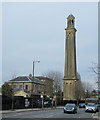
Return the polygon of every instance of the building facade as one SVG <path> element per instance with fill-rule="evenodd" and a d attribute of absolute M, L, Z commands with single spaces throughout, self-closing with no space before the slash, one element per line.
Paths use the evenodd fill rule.
<path fill-rule="evenodd" d="M 37 78 L 41 81 L 45 83 L 46 85 L 46 93 L 45 94 L 49 97 L 53 97 L 53 82 L 55 81 L 47 77 L 39 76 L 40 77 L 35 77 Z"/>
<path fill-rule="evenodd" d="M 65 50 L 65 69 L 63 81 L 63 100 L 73 100 L 77 99 L 75 97 L 75 85 L 78 79 L 77 78 L 76 62 L 76 39 L 75 41 L 76 37 L 76 31 L 77 31 L 74 26 L 75 18 L 73 15 L 69 15 L 67 19 L 67 28 L 65 28 L 66 33 L 66 37 Z"/>
<path fill-rule="evenodd" d="M 48 79 L 49 81 L 49 78 L 41 77 L 34 77 L 34 80 L 33 77 L 25 76 L 18 76 L 20 77 L 16 77 L 16 78 L 9 81 L 8 80 L 9 85 L 11 85 L 14 91 L 14 96 L 18 96 L 31 97 L 31 94 L 36 95 L 41 95 L 41 93 L 44 93 L 44 95 L 47 95 L 51 96 L 52 95 L 52 91 L 49 90 L 49 87 L 53 89 L 52 81 L 51 79 L 51 84 L 48 86 L 47 82 L 44 82 L 43 80 L 47 81 L 46 80 Z"/>

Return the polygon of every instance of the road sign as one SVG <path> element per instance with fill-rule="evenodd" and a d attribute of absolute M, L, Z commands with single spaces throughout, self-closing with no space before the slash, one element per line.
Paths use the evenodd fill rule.
<path fill-rule="evenodd" d="M 41 98 L 43 98 L 43 94 L 41 94 Z"/>

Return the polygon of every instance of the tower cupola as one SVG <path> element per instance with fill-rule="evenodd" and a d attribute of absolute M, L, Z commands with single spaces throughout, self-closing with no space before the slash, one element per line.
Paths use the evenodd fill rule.
<path fill-rule="evenodd" d="M 67 28 L 74 28 L 74 20 L 75 18 L 72 14 L 68 16 L 67 21 Z"/>

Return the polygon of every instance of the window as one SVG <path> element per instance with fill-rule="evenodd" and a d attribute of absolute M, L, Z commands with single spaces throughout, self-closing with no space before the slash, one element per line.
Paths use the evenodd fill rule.
<path fill-rule="evenodd" d="M 69 20 L 69 25 L 71 25 L 71 20 Z"/>
<path fill-rule="evenodd" d="M 16 88 L 16 85 L 13 85 L 13 88 Z"/>
<path fill-rule="evenodd" d="M 38 91 L 38 84 L 36 84 L 36 88 Z"/>
<path fill-rule="evenodd" d="M 22 88 L 22 85 L 20 85 L 19 88 Z"/>
<path fill-rule="evenodd" d="M 28 89 L 28 85 L 25 85 L 25 89 Z"/>
<path fill-rule="evenodd" d="M 72 25 L 74 23 L 73 19 L 72 21 Z"/>

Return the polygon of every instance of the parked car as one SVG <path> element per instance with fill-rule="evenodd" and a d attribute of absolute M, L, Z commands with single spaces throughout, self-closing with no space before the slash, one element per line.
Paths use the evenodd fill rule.
<path fill-rule="evenodd" d="M 85 112 L 89 112 L 87 111 L 92 112 L 96 112 L 97 111 L 97 107 L 95 103 L 88 103 L 86 106 Z"/>
<path fill-rule="evenodd" d="M 74 104 L 69 103 L 65 105 L 64 109 L 64 113 L 77 113 L 77 108 L 75 104 Z"/>
<path fill-rule="evenodd" d="M 85 108 L 85 103 L 80 103 L 79 106 L 79 108 Z"/>

